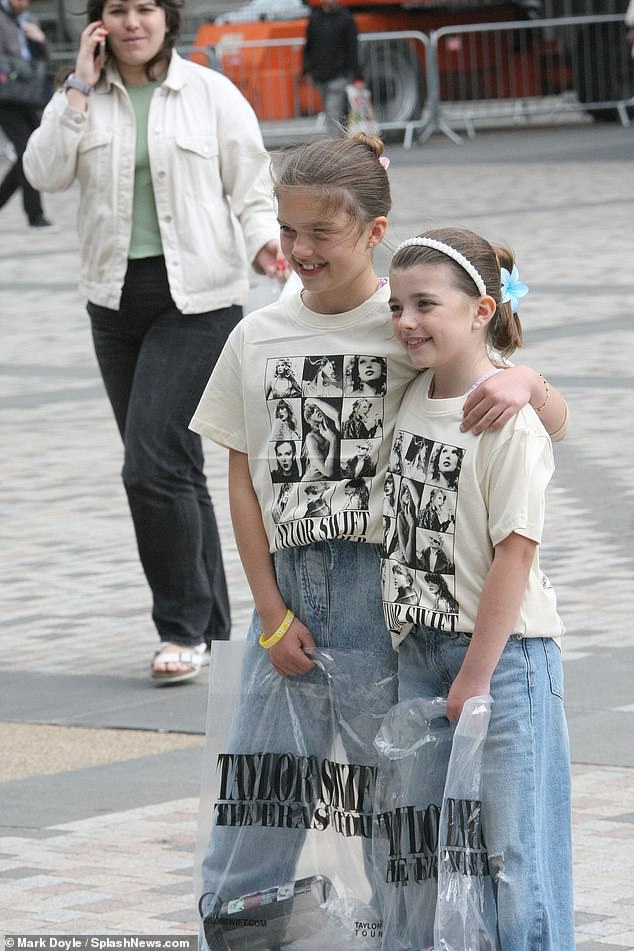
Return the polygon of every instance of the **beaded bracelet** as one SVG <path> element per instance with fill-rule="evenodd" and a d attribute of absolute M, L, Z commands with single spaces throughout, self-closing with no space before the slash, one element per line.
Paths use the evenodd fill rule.
<path fill-rule="evenodd" d="M 281 640 L 287 632 L 296 616 L 292 610 L 288 609 L 283 620 L 277 629 L 268 637 L 262 632 L 259 638 L 259 643 L 263 648 L 268 649 Z"/>
<path fill-rule="evenodd" d="M 545 387 L 545 398 L 543 402 L 539 407 L 535 407 L 535 411 L 539 414 L 543 411 L 548 403 L 550 396 L 550 388 L 548 383 L 541 373 L 539 375 L 543 382 Z"/>

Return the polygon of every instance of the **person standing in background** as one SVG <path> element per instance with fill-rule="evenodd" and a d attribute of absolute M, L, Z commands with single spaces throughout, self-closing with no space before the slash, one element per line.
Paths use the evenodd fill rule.
<path fill-rule="evenodd" d="M 364 81 L 359 64 L 357 29 L 353 16 L 347 8 L 339 6 L 338 0 L 320 0 L 321 6 L 312 8 L 308 22 L 304 52 L 303 73 L 311 77 L 318 87 L 322 98 L 328 134 L 335 139 L 345 133 L 347 110 L 346 87 L 351 81 L 363 85 Z"/>
<path fill-rule="evenodd" d="M 80 202 L 78 218 L 81 255 L 81 289 L 87 298 L 96 356 L 124 445 L 123 476 L 143 568 L 153 596 L 153 618 L 162 644 L 152 660 L 151 678 L 158 685 L 179 683 L 198 675 L 210 641 L 230 638 L 230 610 L 218 531 L 204 473 L 201 441 L 187 426 L 228 335 L 241 318 L 248 287 L 247 264 L 274 277 L 279 254 L 278 225 L 274 209 L 268 159 L 254 112 L 237 88 L 220 73 L 182 59 L 174 49 L 180 28 L 183 0 L 87 0 L 88 23 L 81 36 L 75 69 L 51 100 L 25 151 L 24 171 L 34 186 L 61 192 L 79 180 Z"/>
<path fill-rule="evenodd" d="M 0 208 L 5 205 L 18 189 L 22 190 L 23 207 L 31 227 L 47 227 L 52 223 L 44 216 L 40 194 L 23 175 L 22 157 L 30 135 L 39 126 L 41 107 L 32 103 L 4 101 L 0 100 L 0 126 L 14 147 L 16 158 L 0 184 Z M 29 0 L 0 0 L 0 61 L 3 54 L 22 59 L 29 63 L 33 60 L 45 60 L 47 55 L 45 34 L 28 12 Z"/>

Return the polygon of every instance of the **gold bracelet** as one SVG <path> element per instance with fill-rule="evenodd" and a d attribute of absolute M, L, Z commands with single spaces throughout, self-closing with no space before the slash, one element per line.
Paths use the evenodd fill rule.
<path fill-rule="evenodd" d="M 542 412 L 548 403 L 550 396 L 550 388 L 548 383 L 541 373 L 539 375 L 542 380 L 544 384 L 546 393 L 545 398 L 543 402 L 539 407 L 535 407 L 535 411 L 539 414 Z"/>
<path fill-rule="evenodd" d="M 288 609 L 283 620 L 277 629 L 268 637 L 262 632 L 259 638 L 259 643 L 263 648 L 268 649 L 281 640 L 287 632 L 296 616 L 292 610 Z"/>

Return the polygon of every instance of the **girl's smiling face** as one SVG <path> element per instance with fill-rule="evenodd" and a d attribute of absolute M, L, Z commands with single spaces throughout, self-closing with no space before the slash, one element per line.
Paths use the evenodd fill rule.
<path fill-rule="evenodd" d="M 331 205 L 326 205 L 319 190 L 312 187 L 283 189 L 278 196 L 278 218 L 280 225 L 280 240 L 282 252 L 300 278 L 307 293 L 304 301 L 315 311 L 331 314 L 342 313 L 357 307 L 375 291 L 377 279 L 373 267 L 370 245 L 378 243 L 383 237 L 387 223 L 386 218 L 378 218 L 364 226 L 353 219 L 343 207 L 334 212 Z"/>
<path fill-rule="evenodd" d="M 469 297 L 453 284 L 451 266 L 443 264 L 416 264 L 406 268 L 393 268 L 390 277 L 391 296 L 390 306 L 395 334 L 410 355 L 413 365 L 421 369 L 432 367 L 445 367 L 462 359 L 475 341 L 472 332 L 472 325 L 477 314 L 478 298 Z"/>

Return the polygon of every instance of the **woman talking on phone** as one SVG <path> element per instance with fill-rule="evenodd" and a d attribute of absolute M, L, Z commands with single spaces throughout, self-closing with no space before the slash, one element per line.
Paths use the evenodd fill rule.
<path fill-rule="evenodd" d="M 197 675 L 210 640 L 230 637 L 229 605 L 217 528 L 204 474 L 200 439 L 187 426 L 228 334 L 242 317 L 241 303 L 248 289 L 248 265 L 273 276 L 279 251 L 277 222 L 272 201 L 268 159 L 254 112 L 236 87 L 221 74 L 180 58 L 174 48 L 180 28 L 182 0 L 88 0 L 88 23 L 81 36 L 74 70 L 46 108 L 40 128 L 31 136 L 24 158 L 25 173 L 35 188 L 59 192 L 79 181 L 80 286 L 87 299 L 97 360 L 124 445 L 123 479 L 134 524 L 140 557 L 153 597 L 153 617 L 161 642 L 150 671 L 156 684 L 174 684 Z"/>

